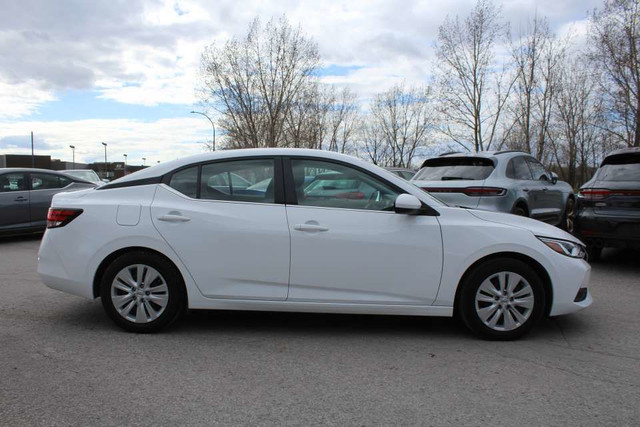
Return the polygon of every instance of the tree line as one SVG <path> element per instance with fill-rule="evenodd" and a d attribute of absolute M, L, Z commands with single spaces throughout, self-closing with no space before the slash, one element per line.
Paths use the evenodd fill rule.
<path fill-rule="evenodd" d="M 217 111 L 217 124 L 224 132 L 224 146 L 229 148 L 296 147 L 322 149 L 357 155 L 381 166 L 410 167 L 426 148 L 436 143 L 450 151 L 521 150 L 532 154 L 559 173 L 563 179 L 576 186 L 587 180 L 605 153 L 619 147 L 640 145 L 640 0 L 606 0 L 601 8 L 589 12 L 587 43 L 583 46 L 570 35 L 561 37 L 551 31 L 547 18 L 534 15 L 516 32 L 503 20 L 500 7 L 490 0 L 479 0 L 467 16 L 448 16 L 438 29 L 432 84 L 418 85 L 396 84 L 364 103 L 350 88 L 339 89 L 321 82 L 321 59 L 316 42 L 284 17 L 262 24 L 258 18 L 254 20 L 245 36 L 209 46 L 202 53 L 200 98 L 205 107 Z"/>

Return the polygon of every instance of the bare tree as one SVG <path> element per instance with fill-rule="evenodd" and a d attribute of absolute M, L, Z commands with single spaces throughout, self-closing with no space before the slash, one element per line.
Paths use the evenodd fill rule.
<path fill-rule="evenodd" d="M 339 97 L 334 98 L 334 102 L 329 113 L 328 130 L 328 150 L 343 153 L 349 151 L 352 140 L 358 127 L 359 115 L 359 108 L 356 94 L 347 88 L 344 88 L 340 93 Z"/>
<path fill-rule="evenodd" d="M 603 79 L 601 89 L 605 97 L 612 125 L 607 130 L 617 136 L 619 140 L 630 146 L 640 146 L 640 0 L 606 0 L 602 10 L 594 10 L 591 15 L 591 31 L 592 47 L 590 56 L 598 65 L 602 71 Z"/>
<path fill-rule="evenodd" d="M 441 101 L 440 113 L 445 118 L 442 129 L 446 136 L 465 148 L 471 143 L 475 151 L 489 149 L 496 135 L 502 110 L 508 98 L 514 78 L 507 77 L 505 65 L 498 73 L 492 71 L 496 68 L 494 51 L 496 44 L 505 36 L 505 28 L 499 21 L 499 11 L 490 0 L 479 0 L 469 16 L 462 23 L 457 16 L 453 19 L 448 16 L 439 29 L 436 51 L 438 62 L 438 79 L 440 90 L 439 97 Z"/>
<path fill-rule="evenodd" d="M 554 124 L 548 133 L 552 147 L 554 157 L 563 178 L 575 187 L 588 180 L 588 167 L 595 162 L 596 147 L 602 140 L 602 133 L 598 124 L 602 121 L 602 114 L 601 101 L 597 92 L 597 79 L 583 57 L 578 57 L 566 61 L 559 76 L 558 94 L 555 98 Z"/>
<path fill-rule="evenodd" d="M 369 119 L 371 123 L 380 133 L 374 133 L 375 138 L 381 138 L 388 146 L 388 156 L 386 163 L 390 166 L 409 167 L 417 149 L 424 147 L 429 143 L 428 138 L 434 127 L 435 116 L 433 106 L 431 91 L 430 87 L 419 87 L 405 88 L 403 84 L 399 84 L 384 93 L 377 95 L 372 105 Z"/>
<path fill-rule="evenodd" d="M 257 18 L 253 21 L 245 38 L 230 40 L 221 47 L 213 44 L 206 48 L 201 58 L 201 72 L 203 84 L 202 102 L 218 110 L 221 116 L 219 124 L 225 131 L 228 143 L 234 148 L 263 147 L 274 147 L 285 143 L 285 125 L 294 103 L 309 82 L 314 79 L 319 62 L 317 44 L 302 33 L 300 27 L 294 29 L 284 17 L 277 21 L 270 21 L 263 27 Z"/>
<path fill-rule="evenodd" d="M 376 165 L 383 166 L 387 166 L 393 164 L 390 160 L 390 147 L 385 138 L 382 129 L 373 124 L 370 120 L 362 123 L 360 130 L 362 143 L 356 146 L 358 152 L 363 151 L 364 153 L 363 157 Z"/>
<path fill-rule="evenodd" d="M 557 39 L 550 30 L 546 19 L 535 16 L 532 21 L 528 22 L 526 34 L 521 34 L 517 42 L 511 42 L 511 55 L 516 74 L 512 99 L 513 103 L 509 108 L 513 122 L 506 136 L 510 148 L 522 150 L 531 153 L 543 161 L 546 153 L 546 141 L 557 83 L 558 68 L 565 54 L 566 41 Z"/>

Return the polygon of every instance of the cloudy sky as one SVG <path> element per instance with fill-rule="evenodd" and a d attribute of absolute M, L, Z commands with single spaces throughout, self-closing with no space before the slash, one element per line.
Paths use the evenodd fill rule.
<path fill-rule="evenodd" d="M 97 161 L 104 156 L 101 141 L 108 142 L 109 160 L 121 161 L 126 152 L 130 163 L 140 163 L 145 156 L 148 164 L 202 152 L 201 141 L 210 138 L 210 123 L 203 117 L 188 113 L 198 105 L 195 90 L 200 53 L 204 46 L 244 34 L 251 20 L 257 16 L 264 21 L 286 14 L 293 24 L 298 24 L 317 41 L 323 60 L 322 76 L 326 83 L 350 86 L 364 99 L 398 81 L 426 82 L 432 69 L 433 47 L 438 27 L 447 15 L 464 17 L 473 7 L 474 0 L 383 1 L 379 0 L 324 1 L 264 0 L 68 0 L 1 0 L 0 5 L 0 154 L 30 152 L 29 131 L 35 132 L 36 153 L 71 160 L 70 144 L 76 145 L 76 161 Z M 547 17 L 555 32 L 579 34 L 585 28 L 587 11 L 601 5 L 601 0 L 506 0 L 501 2 L 504 19 L 510 22 L 514 32 L 536 13 Z"/>

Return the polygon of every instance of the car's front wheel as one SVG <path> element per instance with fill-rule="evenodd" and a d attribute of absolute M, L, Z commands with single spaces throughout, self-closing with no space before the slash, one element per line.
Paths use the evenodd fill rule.
<path fill-rule="evenodd" d="M 484 263 L 475 268 L 466 278 L 463 282 L 457 308 L 463 321 L 471 331 L 484 338 L 494 340 L 511 340 L 519 338 L 528 332 L 541 318 L 544 312 L 545 302 L 545 295 L 543 283 L 538 274 L 527 264 L 519 260 L 508 258 L 495 258 Z"/>
<path fill-rule="evenodd" d="M 102 278 L 100 293 L 104 309 L 112 320 L 119 326 L 128 331 L 142 333 L 155 332 L 167 326 L 178 318 L 183 310 L 186 299 L 182 279 L 179 271 L 164 258 L 151 252 L 140 251 L 127 253 L 114 260 L 107 268 Z"/>

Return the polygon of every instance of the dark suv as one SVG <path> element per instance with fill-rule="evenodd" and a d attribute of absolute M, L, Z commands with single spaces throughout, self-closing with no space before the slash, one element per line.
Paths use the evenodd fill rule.
<path fill-rule="evenodd" d="M 612 152 L 606 157 L 592 179 L 581 187 L 578 198 L 575 226 L 575 234 L 587 244 L 591 261 L 599 258 L 603 247 L 624 247 L 640 249 L 640 148 L 626 148 Z"/>

